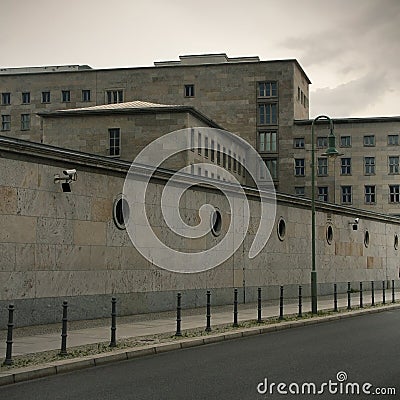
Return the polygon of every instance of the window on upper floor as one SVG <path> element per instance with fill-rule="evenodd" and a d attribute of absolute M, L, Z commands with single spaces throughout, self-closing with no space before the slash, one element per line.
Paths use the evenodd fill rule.
<path fill-rule="evenodd" d="M 30 114 L 21 114 L 21 130 L 29 130 L 30 128 L 31 117 Z"/>
<path fill-rule="evenodd" d="M 11 103 L 11 93 L 9 92 L 3 92 L 2 95 L 1 100 L 2 98 L 1 102 L 2 100 L 2 105 L 10 105 Z"/>
<path fill-rule="evenodd" d="M 122 89 L 118 89 L 116 90 L 107 90 L 106 93 L 106 100 L 108 104 L 114 104 L 123 102 L 123 91 Z"/>
<path fill-rule="evenodd" d="M 188 84 L 184 85 L 184 96 L 187 97 L 194 97 L 195 95 L 195 85 L 193 84 Z"/>
<path fill-rule="evenodd" d="M 318 158 L 317 172 L 318 176 L 327 176 L 328 174 L 328 159 L 325 157 L 322 157 Z"/>
<path fill-rule="evenodd" d="M 274 159 L 268 159 L 264 160 L 265 163 L 273 180 L 277 180 L 278 178 L 278 161 L 275 157 Z"/>
<path fill-rule="evenodd" d="M 318 189 L 318 200 L 324 202 L 328 202 L 328 187 L 326 186 L 319 186 Z"/>
<path fill-rule="evenodd" d="M 400 185 L 389 185 L 389 202 L 392 203 L 400 203 Z"/>
<path fill-rule="evenodd" d="M 219 143 L 217 145 L 217 164 L 220 165 L 221 165 L 221 147 Z"/>
<path fill-rule="evenodd" d="M 42 103 L 50 103 L 51 99 L 51 96 L 50 91 L 43 91 L 42 94 Z"/>
<path fill-rule="evenodd" d="M 298 196 L 304 196 L 305 194 L 305 187 L 303 186 L 296 186 L 295 189 L 295 195 Z"/>
<path fill-rule="evenodd" d="M 259 82 L 258 85 L 258 97 L 276 97 L 278 94 L 278 85 L 276 81 L 268 81 L 264 82 Z"/>
<path fill-rule="evenodd" d="M 349 135 L 345 136 L 340 136 L 340 147 L 351 147 L 352 143 L 351 142 L 351 136 L 347 136 Z"/>
<path fill-rule="evenodd" d="M 352 204 L 352 186 L 345 185 L 347 186 L 341 186 L 341 203 L 344 204 Z"/>
<path fill-rule="evenodd" d="M 261 152 L 276 152 L 277 150 L 277 131 L 263 131 L 258 133 L 258 151 Z"/>
<path fill-rule="evenodd" d="M 22 99 L 22 104 L 29 104 L 31 100 L 30 99 L 30 92 L 22 92 L 21 101 Z"/>
<path fill-rule="evenodd" d="M 70 90 L 62 90 L 62 94 L 61 98 L 62 102 L 70 102 L 71 100 L 71 95 Z"/>
<path fill-rule="evenodd" d="M 363 139 L 364 146 L 368 147 L 375 146 L 375 135 L 365 135 Z"/>
<path fill-rule="evenodd" d="M 397 134 L 389 134 L 388 137 L 388 145 L 395 145 L 395 146 L 399 145 L 399 135 Z"/>
<path fill-rule="evenodd" d="M 375 157 L 364 157 L 364 171 L 365 175 L 374 175 L 375 173 Z"/>
<path fill-rule="evenodd" d="M 4 131 L 9 131 L 11 128 L 11 115 L 3 115 L 1 116 L 2 120 L 1 130 Z"/>
<path fill-rule="evenodd" d="M 374 185 L 367 185 L 364 187 L 365 203 L 366 204 L 375 204 L 376 202 L 376 189 Z"/>
<path fill-rule="evenodd" d="M 82 91 L 82 101 L 85 102 L 90 102 L 91 100 L 91 91 L 87 89 L 83 90 Z"/>
<path fill-rule="evenodd" d="M 277 110 L 277 103 L 266 103 L 264 104 L 259 104 L 258 107 L 258 123 L 261 125 L 277 125 L 278 121 Z"/>
<path fill-rule="evenodd" d="M 328 137 L 324 136 L 318 136 L 317 138 L 316 145 L 317 143 L 317 148 L 327 148 L 328 146 Z"/>
<path fill-rule="evenodd" d="M 212 138 L 211 142 L 210 157 L 211 162 L 215 162 L 215 142 Z"/>
<path fill-rule="evenodd" d="M 120 156 L 120 129 L 118 128 L 112 128 L 108 130 L 109 132 L 109 155 L 114 157 L 119 156 Z"/>
<path fill-rule="evenodd" d="M 305 176 L 305 159 L 295 159 L 295 176 Z"/>
<path fill-rule="evenodd" d="M 389 174 L 399 174 L 399 156 L 389 156 Z"/>
<path fill-rule="evenodd" d="M 295 148 L 299 148 L 303 149 L 305 146 L 305 141 L 304 137 L 300 138 L 294 138 L 293 141 L 293 147 Z"/>
<path fill-rule="evenodd" d="M 201 155 L 202 155 L 202 135 L 199 131 L 198 133 L 198 154 Z"/>
<path fill-rule="evenodd" d="M 341 175 L 351 175 L 351 158 L 341 158 Z"/>
<path fill-rule="evenodd" d="M 204 155 L 207 159 L 209 156 L 209 140 L 207 136 L 205 136 L 205 147 Z"/>

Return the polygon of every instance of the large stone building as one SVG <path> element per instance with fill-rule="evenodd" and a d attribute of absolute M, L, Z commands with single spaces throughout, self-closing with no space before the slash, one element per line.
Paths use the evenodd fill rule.
<path fill-rule="evenodd" d="M 309 79 L 296 60 L 260 61 L 258 57 L 229 58 L 224 54 L 183 56 L 177 61 L 157 62 L 151 67 L 107 69 L 93 69 L 87 66 L 74 66 L 4 69 L 0 71 L 2 134 L 10 136 L 114 157 L 115 129 L 119 129 L 121 137 L 120 155 L 121 159 L 132 159 L 132 144 L 139 149 L 147 144 L 149 138 L 157 134 L 157 124 L 160 135 L 184 125 L 219 126 L 240 136 L 258 150 L 270 171 L 279 192 L 310 197 L 310 150 L 311 123 L 309 119 Z M 336 134 L 343 154 L 336 162 L 318 157 L 317 175 L 318 196 L 320 200 L 398 215 L 400 202 L 399 185 L 397 181 L 399 168 L 398 137 L 400 130 L 400 117 L 387 118 L 335 119 Z M 136 109 L 134 117 L 125 112 L 125 119 L 117 110 L 124 103 L 130 104 L 138 100 L 177 107 L 171 120 L 163 120 L 157 112 L 152 117 L 138 116 L 140 110 Z M 327 127 L 319 123 L 316 127 L 316 148 L 322 148 L 326 146 Z M 178 123 L 174 118 L 181 113 L 197 114 L 189 123 Z M 94 119 L 93 107 L 103 107 L 103 112 Z M 61 111 L 74 108 L 70 115 Z M 99 121 L 107 120 L 107 124 L 100 126 Z M 168 116 L 165 108 L 162 115 Z"/>

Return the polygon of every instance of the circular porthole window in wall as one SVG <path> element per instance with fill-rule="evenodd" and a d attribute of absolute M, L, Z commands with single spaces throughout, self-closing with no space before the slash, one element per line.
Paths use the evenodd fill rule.
<path fill-rule="evenodd" d="M 118 195 L 114 202 L 113 209 L 113 216 L 114 222 L 118 229 L 126 229 L 126 224 L 129 218 L 130 212 L 129 205 L 127 201 L 123 196 L 121 193 L 120 195 Z"/>
<path fill-rule="evenodd" d="M 396 233 L 394 236 L 394 249 L 397 250 L 398 250 L 399 242 L 398 236 Z"/>
<path fill-rule="evenodd" d="M 211 215 L 211 231 L 214 236 L 219 236 L 222 230 L 222 217 L 221 213 L 217 208 Z"/>
<path fill-rule="evenodd" d="M 277 232 L 279 240 L 283 241 L 285 239 L 286 233 L 286 224 L 285 220 L 281 217 L 278 222 L 277 227 Z"/>
<path fill-rule="evenodd" d="M 367 229 L 364 234 L 364 246 L 367 248 L 369 246 L 370 238 L 369 232 Z"/>
<path fill-rule="evenodd" d="M 333 227 L 330 225 L 328 225 L 326 229 L 326 239 L 328 244 L 331 245 L 333 240 L 334 235 L 333 232 Z"/>

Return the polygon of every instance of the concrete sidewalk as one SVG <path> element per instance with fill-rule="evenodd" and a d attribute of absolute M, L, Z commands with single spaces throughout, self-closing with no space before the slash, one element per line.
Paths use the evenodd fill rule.
<path fill-rule="evenodd" d="M 151 314 L 133 317 L 123 317 L 117 318 L 117 339 L 141 337 L 169 333 L 173 334 L 176 330 L 176 317 L 174 311 L 158 314 L 156 318 Z M 15 330 L 13 349 L 13 356 L 19 356 L 27 354 L 60 349 L 61 343 L 61 323 L 47 326 L 20 328 Z M 72 322 L 68 332 L 67 348 L 110 341 L 110 319 L 101 320 Z M 182 310 L 182 331 L 197 328 L 205 328 L 206 323 L 205 308 Z M 219 306 L 211 308 L 211 326 L 233 323 L 233 306 Z M 239 322 L 257 319 L 257 304 L 252 303 L 238 305 L 238 318 Z M 279 299 L 263 303 L 262 314 L 263 319 L 279 316 Z M 298 314 L 298 299 L 286 299 L 284 306 L 284 315 Z M 318 310 L 333 310 L 333 295 L 328 296 L 320 296 L 318 300 Z M 2 330 L 0 337 L 0 360 L 5 355 L 6 347 L 6 331 Z M 338 299 L 338 308 L 347 308 L 347 294 L 339 294 Z M 311 312 L 311 298 L 303 298 L 303 313 Z M 359 308 L 359 293 L 351 293 L 353 308 Z M 364 307 L 371 304 L 371 294 L 364 291 L 363 296 Z M 375 303 L 382 303 L 382 291 L 375 290 Z M 386 290 L 386 303 L 390 304 L 392 300 L 391 291 Z M 79 329 L 75 327 L 94 323 L 100 326 Z M 400 299 L 400 291 L 396 291 L 395 298 Z M 34 334 L 35 330 L 43 332 Z"/>

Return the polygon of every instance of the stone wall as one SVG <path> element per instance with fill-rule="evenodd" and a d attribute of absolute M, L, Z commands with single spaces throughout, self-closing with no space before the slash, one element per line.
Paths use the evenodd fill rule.
<path fill-rule="evenodd" d="M 193 274 L 172 273 L 159 268 L 143 258 L 133 246 L 125 230 L 117 229 L 113 219 L 113 202 L 121 192 L 129 163 L 64 150 L 56 151 L 45 146 L 1 139 L 0 144 L 0 167 L 2 172 L 0 183 L 0 307 L 0 324 L 5 327 L 6 315 L 5 307 L 12 302 L 16 307 L 16 322 L 17 326 L 60 321 L 62 299 L 69 300 L 71 318 L 76 319 L 108 316 L 111 296 L 118 296 L 120 314 L 139 313 L 173 309 L 177 290 L 183 293 L 184 307 L 203 306 L 205 289 L 213 290 L 213 304 L 224 304 L 231 301 L 233 287 L 239 287 L 241 302 L 245 292 L 247 301 L 256 299 L 256 287 L 266 288 L 269 298 L 278 297 L 278 285 L 288 285 L 288 294 L 293 294 L 296 286 L 303 283 L 306 296 L 310 279 L 310 219 L 310 202 L 289 196 L 278 195 L 277 216 L 271 236 L 263 251 L 253 259 L 248 259 L 248 251 L 258 226 L 259 201 L 251 190 L 247 190 L 251 213 L 250 225 L 247 236 L 237 252 L 221 265 L 209 271 Z M 398 219 L 355 209 L 319 204 L 317 215 L 317 267 L 320 293 L 329 292 L 333 282 L 362 281 L 394 279 L 398 277 L 398 251 L 394 247 L 394 236 L 400 232 Z M 195 187 L 186 193 L 180 205 L 180 211 L 184 219 L 196 222 L 198 207 L 208 201 L 221 209 L 224 231 L 231 217 L 226 200 L 218 191 L 208 187 Z M 155 231 L 167 242 L 181 249 L 191 248 L 189 242 L 174 240 L 166 230 L 160 215 L 159 199 L 167 177 L 163 174 L 152 179 L 148 195 L 148 211 Z M 79 179 L 71 184 L 72 193 L 63 193 L 59 184 L 53 182 L 54 175 L 67 168 L 77 168 Z M 195 245 L 195 249 L 207 248 L 219 240 L 210 234 Z M 286 234 L 282 241 L 277 234 L 277 224 L 280 217 L 286 221 Z M 325 240 L 328 225 L 334 230 L 331 245 Z M 349 222 L 360 217 L 359 230 L 353 231 Z M 371 238 L 367 248 L 363 242 L 366 230 Z"/>

